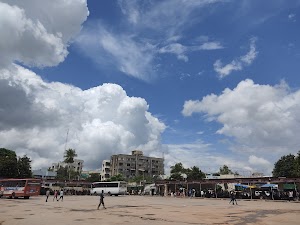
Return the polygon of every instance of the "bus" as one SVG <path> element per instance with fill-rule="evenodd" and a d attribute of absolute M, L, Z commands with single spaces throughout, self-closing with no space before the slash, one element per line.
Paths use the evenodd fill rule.
<path fill-rule="evenodd" d="M 41 180 L 39 179 L 28 178 L 24 179 L 17 179 L 11 178 L 13 179 L 1 179 L 0 182 L 0 197 L 6 197 L 13 198 L 24 197 L 24 199 L 29 199 L 30 196 L 36 196 L 40 194 L 41 182 Z"/>
<path fill-rule="evenodd" d="M 90 193 L 96 195 L 101 193 L 103 189 L 104 194 L 119 196 L 117 195 L 123 195 L 127 193 L 127 183 L 123 181 L 116 181 L 114 182 L 96 182 L 92 183 Z"/>

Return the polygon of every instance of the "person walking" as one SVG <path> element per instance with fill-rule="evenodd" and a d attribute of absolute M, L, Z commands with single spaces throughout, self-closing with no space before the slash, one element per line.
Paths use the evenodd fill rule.
<path fill-rule="evenodd" d="M 54 195 L 53 202 L 55 198 L 57 200 L 58 200 L 57 196 L 58 198 L 58 194 L 57 190 L 54 191 Z"/>
<path fill-rule="evenodd" d="M 236 192 L 235 191 L 231 191 L 230 194 L 230 199 L 231 199 L 229 203 L 229 205 L 232 201 L 233 206 L 235 202 L 237 206 L 238 204 L 237 203 L 236 196 Z"/>
<path fill-rule="evenodd" d="M 104 209 L 106 209 L 104 202 L 104 191 L 102 190 L 100 194 L 100 202 L 97 208 L 99 211 L 99 207 L 101 206 L 102 203 Z"/>
<path fill-rule="evenodd" d="M 231 201 L 234 205 L 233 192 L 234 191 L 230 191 L 229 196 L 230 194 L 230 200 L 229 204 L 231 204 Z"/>
<path fill-rule="evenodd" d="M 46 202 L 47 202 L 50 194 L 50 190 L 48 189 L 46 192 Z"/>
<path fill-rule="evenodd" d="M 238 205 L 237 202 L 236 198 L 236 194 L 237 194 L 235 190 L 233 193 L 233 204 L 235 201 L 236 205 Z"/>
<path fill-rule="evenodd" d="M 288 197 L 289 201 L 293 201 L 294 200 L 293 197 L 293 191 L 289 191 L 288 195 L 289 199 Z"/>
<path fill-rule="evenodd" d="M 63 201 L 64 192 L 63 189 L 61 189 L 60 194 L 60 196 L 58 200 L 56 201 L 59 201 L 61 199 Z"/>

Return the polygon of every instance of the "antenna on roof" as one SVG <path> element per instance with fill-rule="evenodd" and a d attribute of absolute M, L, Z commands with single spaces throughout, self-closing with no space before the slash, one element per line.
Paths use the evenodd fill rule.
<path fill-rule="evenodd" d="M 66 149 L 68 140 L 69 128 L 68 128 L 65 142 L 65 151 L 68 150 Z"/>

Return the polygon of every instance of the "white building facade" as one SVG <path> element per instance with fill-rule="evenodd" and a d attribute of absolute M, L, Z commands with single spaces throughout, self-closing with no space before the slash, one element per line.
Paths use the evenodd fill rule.
<path fill-rule="evenodd" d="M 74 159 L 74 162 L 70 164 L 70 167 L 71 168 L 74 170 L 72 171 L 79 172 L 80 175 L 82 172 L 82 171 L 84 160 L 76 159 Z M 65 168 L 65 167 L 69 165 L 69 164 L 64 162 L 59 162 L 57 163 L 52 163 L 52 168 L 51 166 L 52 171 L 57 172 L 57 170 L 61 167 Z"/>

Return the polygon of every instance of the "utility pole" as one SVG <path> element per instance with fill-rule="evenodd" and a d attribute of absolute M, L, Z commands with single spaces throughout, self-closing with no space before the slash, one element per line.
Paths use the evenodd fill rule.
<path fill-rule="evenodd" d="M 68 128 L 65 142 L 65 146 L 64 153 L 66 152 L 67 148 L 68 136 L 69 132 L 69 128 Z M 70 163 L 68 163 L 68 168 L 69 178 L 69 182 L 70 180 Z"/>
<path fill-rule="evenodd" d="M 64 149 L 66 152 L 67 148 L 66 150 L 68 140 L 69 128 L 68 128 L 65 142 L 65 149 Z"/>

